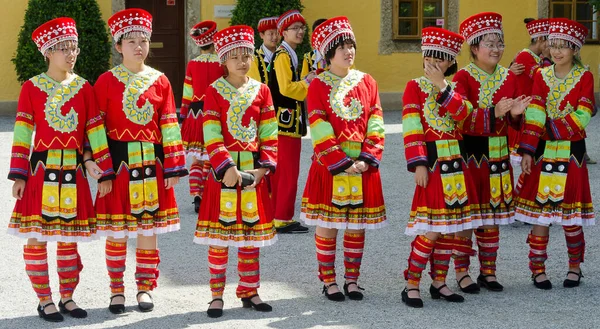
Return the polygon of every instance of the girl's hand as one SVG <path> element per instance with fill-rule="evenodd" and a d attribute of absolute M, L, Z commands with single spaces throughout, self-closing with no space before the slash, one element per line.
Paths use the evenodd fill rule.
<path fill-rule="evenodd" d="M 168 178 L 165 178 L 164 181 L 164 185 L 165 189 L 169 189 L 173 188 L 176 184 L 178 184 L 180 177 L 172 177 Z"/>
<path fill-rule="evenodd" d="M 222 180 L 223 184 L 228 187 L 234 187 L 238 183 L 241 187 L 242 179 L 241 175 L 236 166 L 232 166 L 226 171 Z"/>
<path fill-rule="evenodd" d="M 110 180 L 106 180 L 108 181 L 104 181 L 98 184 L 99 197 L 101 198 L 105 196 L 112 191 L 112 181 Z"/>
<path fill-rule="evenodd" d="M 13 184 L 12 190 L 12 194 L 15 199 L 20 200 L 22 199 L 24 191 L 26 185 L 26 181 L 21 179 L 16 179 Z"/>
<path fill-rule="evenodd" d="M 417 166 L 415 172 L 415 183 L 419 186 L 425 188 L 427 187 L 428 183 L 428 170 L 426 166 Z"/>
<path fill-rule="evenodd" d="M 258 169 L 248 170 L 244 171 L 253 175 L 254 175 L 255 179 L 253 184 L 245 187 L 245 189 L 251 189 L 256 187 L 261 181 L 267 172 L 269 170 L 266 168 L 256 168 Z"/>
<path fill-rule="evenodd" d="M 84 161 L 84 165 L 89 175 L 93 178 L 97 180 L 101 178 L 103 173 L 103 170 L 97 165 L 95 161 L 91 160 L 86 160 L 88 161 Z"/>

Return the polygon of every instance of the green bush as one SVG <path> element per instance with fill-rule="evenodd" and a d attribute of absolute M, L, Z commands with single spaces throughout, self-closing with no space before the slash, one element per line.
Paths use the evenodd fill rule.
<path fill-rule="evenodd" d="M 235 8 L 232 13 L 232 17 L 230 23 L 232 25 L 247 25 L 252 27 L 255 31 L 255 43 L 257 48 L 262 44 L 262 40 L 259 35 L 257 29 L 258 21 L 262 18 L 275 16 L 279 16 L 285 12 L 292 9 L 298 9 L 301 13 L 304 8 L 300 0 L 263 0 L 259 1 L 253 0 L 238 0 Z M 303 54 L 311 50 L 309 39 L 309 33 L 305 33 L 304 42 L 295 49 L 301 63 Z M 307 27 L 310 29 L 312 22 L 307 22 Z"/>
<path fill-rule="evenodd" d="M 94 84 L 99 75 L 110 69 L 109 63 L 111 52 L 108 31 L 106 24 L 102 19 L 96 0 L 29 0 L 28 7 L 26 11 L 23 25 L 19 34 L 17 51 L 12 59 L 17 73 L 18 80 L 22 83 L 34 76 L 46 71 L 47 67 L 44 60 L 31 37 L 32 32 L 39 26 L 52 19 L 60 17 L 70 17 L 75 20 L 79 37 L 79 46 L 81 50 L 75 68 L 75 72 Z"/>

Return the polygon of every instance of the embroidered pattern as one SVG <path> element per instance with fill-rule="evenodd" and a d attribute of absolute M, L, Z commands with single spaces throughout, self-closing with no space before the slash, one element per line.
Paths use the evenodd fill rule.
<path fill-rule="evenodd" d="M 230 103 L 230 106 L 227 112 L 227 121 L 228 131 L 236 140 L 248 143 L 256 140 L 257 134 L 257 124 L 253 118 L 250 119 L 249 127 L 243 126 L 242 119 L 246 111 L 257 97 L 261 83 L 249 78 L 246 88 L 242 93 L 228 83 L 225 78 L 221 77 L 215 81 L 212 85 L 222 97 Z"/>
<path fill-rule="evenodd" d="M 471 63 L 464 68 L 474 79 L 480 83 L 479 94 L 479 105 L 481 108 L 485 108 L 493 106 L 493 97 L 495 93 L 503 84 L 508 76 L 508 69 L 499 65 L 497 67 L 494 73 L 490 75 L 479 68 L 475 64 Z"/>
<path fill-rule="evenodd" d="M 50 127 L 57 131 L 68 133 L 76 131 L 78 123 L 78 115 L 74 108 L 71 108 L 68 113 L 63 115 L 61 110 L 63 106 L 79 92 L 86 81 L 77 75 L 69 84 L 61 84 L 54 81 L 45 74 L 42 74 L 29 79 L 35 86 L 47 94 L 47 98 L 45 110 L 45 118 Z"/>
<path fill-rule="evenodd" d="M 220 62 L 218 57 L 217 54 L 211 54 L 201 54 L 197 57 L 192 60 L 198 62 L 203 62 L 218 63 Z"/>
<path fill-rule="evenodd" d="M 428 95 L 424 102 L 423 109 L 424 118 L 425 118 L 429 126 L 438 131 L 445 132 L 453 131 L 455 127 L 454 121 L 448 112 L 443 116 L 439 116 L 439 105 L 436 101 L 436 96 L 434 92 L 434 86 L 427 78 L 422 77 L 414 80 L 418 83 L 421 90 Z M 455 86 L 452 82 L 451 86 Z"/>
<path fill-rule="evenodd" d="M 162 73 L 149 67 L 143 74 L 133 74 L 122 65 L 118 65 L 110 71 L 119 81 L 125 85 L 125 90 L 123 96 L 123 110 L 127 118 L 133 123 L 141 125 L 145 125 L 152 120 L 154 113 L 154 108 L 148 98 L 141 108 L 136 105 L 141 95 L 147 91 L 162 74 Z"/>
<path fill-rule="evenodd" d="M 331 87 L 330 95 L 330 104 L 333 112 L 339 117 L 345 120 L 350 121 L 355 120 L 360 117 L 363 112 L 363 107 L 360 101 L 355 98 L 350 98 L 350 102 L 349 106 L 344 105 L 344 100 L 348 93 L 357 86 L 364 77 L 364 73 L 356 70 L 351 70 L 347 76 L 343 78 L 341 78 L 327 71 L 324 72 L 317 77 L 326 84 Z"/>
<path fill-rule="evenodd" d="M 546 111 L 549 118 L 553 120 L 564 117 L 575 110 L 571 104 L 567 104 L 563 109 L 560 109 L 560 105 L 564 99 L 578 83 L 585 72 L 585 68 L 575 65 L 569 74 L 563 79 L 556 78 L 553 65 L 543 69 L 542 76 L 546 84 L 549 88 L 549 92 L 546 101 Z"/>

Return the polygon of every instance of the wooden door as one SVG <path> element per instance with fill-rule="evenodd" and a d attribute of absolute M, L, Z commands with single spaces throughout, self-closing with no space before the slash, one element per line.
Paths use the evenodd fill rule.
<path fill-rule="evenodd" d="M 150 52 L 146 64 L 164 73 L 168 78 L 172 86 L 177 107 L 181 105 L 183 83 L 185 76 L 185 19 L 184 14 L 185 0 L 126 0 L 126 8 L 141 8 L 149 12 L 153 17 L 153 29 L 150 47 Z"/>

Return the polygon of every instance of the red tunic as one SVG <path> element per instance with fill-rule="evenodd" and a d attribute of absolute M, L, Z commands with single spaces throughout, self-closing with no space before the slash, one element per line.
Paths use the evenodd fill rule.
<path fill-rule="evenodd" d="M 251 170 L 257 168 L 267 168 L 271 172 L 275 171 L 277 155 L 277 122 L 270 92 L 267 86 L 253 79 L 249 80 L 244 90 L 239 91 L 223 78 L 218 78 L 206 91 L 203 119 L 204 125 L 204 136 L 212 170 L 207 179 L 200 208 L 194 242 L 201 244 L 244 247 L 248 246 L 259 247 L 270 245 L 277 240 L 272 222 L 273 218 L 270 206 L 268 190 L 264 179 L 253 189 L 243 189 L 239 186 L 228 188 L 221 186 L 221 180 L 227 169 L 235 165 L 240 171 Z"/>
<path fill-rule="evenodd" d="M 180 113 L 180 117 L 184 120 L 182 126 L 182 138 L 188 153 L 200 158 L 204 148 L 203 132 L 202 127 L 202 110 L 204 102 L 205 92 L 209 85 L 224 74 L 223 68 L 216 54 L 203 54 L 189 62 L 187 67 L 183 90 L 183 95 Z"/>
<path fill-rule="evenodd" d="M 341 78 L 328 71 L 322 73 L 310 84 L 307 101 L 314 152 L 313 162 L 310 169 L 302 200 L 301 217 L 307 224 L 331 228 L 346 229 L 378 228 L 387 224 L 379 168 L 384 146 L 384 133 L 383 114 L 380 103 L 377 85 L 374 79 L 369 75 L 356 70 L 351 70 L 346 77 Z M 349 175 L 344 172 L 357 160 L 363 160 L 368 166 L 368 170 L 360 175 Z"/>
<path fill-rule="evenodd" d="M 444 91 L 436 92 L 434 86 L 428 79 L 422 77 L 408 82 L 403 95 L 403 131 L 406 161 L 409 171 L 414 172 L 417 166 L 424 166 L 428 168 L 428 183 L 426 187 L 416 186 L 410 216 L 405 233 L 411 235 L 420 235 L 428 232 L 453 233 L 478 227 L 482 224 L 475 187 L 463 156 L 464 151 L 463 138 L 458 127 L 470 114 L 472 105 L 450 86 Z"/>
<path fill-rule="evenodd" d="M 96 234 L 96 220 L 90 191 L 82 159 L 83 148 L 92 151 L 94 159 L 103 172 L 101 181 L 115 178 L 112 163 L 107 144 L 103 121 L 98 110 L 91 85 L 80 77 L 74 76 L 72 80 L 61 83 L 54 81 L 45 74 L 41 74 L 30 79 L 23 84 L 18 104 L 9 174 L 10 180 L 21 179 L 27 181 L 22 199 L 17 201 L 9 224 L 9 233 L 28 238 L 36 238 L 41 241 L 61 241 L 65 242 L 84 241 L 91 239 Z M 35 138 L 31 146 L 31 140 L 35 128 Z"/>
<path fill-rule="evenodd" d="M 99 233 L 119 238 L 124 236 L 135 237 L 140 233 L 146 235 L 171 231 L 179 229 L 179 215 L 173 189 L 166 190 L 162 187 L 164 178 L 184 176 L 188 173 L 185 167 L 185 158 L 171 85 L 165 75 L 149 67 L 143 72 L 135 74 L 127 70 L 122 64 L 100 76 L 94 87 L 100 110 L 105 118 L 111 153 L 113 157 L 113 167 L 117 173 L 117 179 L 110 194 L 97 201 L 98 225 Z"/>
<path fill-rule="evenodd" d="M 513 197 L 512 180 L 512 167 L 509 160 L 509 151 L 507 138 L 509 125 L 514 124 L 518 130 L 518 122 L 512 122 L 509 114 L 495 119 L 494 106 L 503 98 L 515 98 L 519 95 L 516 76 L 510 71 L 499 65 L 491 76 L 472 63 L 458 71 L 453 80 L 457 83 L 456 90 L 473 105 L 473 112 L 463 121 L 462 130 L 468 161 L 468 166 L 477 189 L 484 225 L 507 224 L 514 221 L 514 210 L 511 205 Z"/>
<path fill-rule="evenodd" d="M 594 103 L 594 83 L 592 74 L 583 67 L 576 65 L 564 79 L 555 78 L 554 65 L 540 70 L 535 75 L 533 91 L 533 99 L 525 114 L 525 125 L 518 153 L 531 155 L 533 159 L 531 174 L 521 175 L 522 187 L 515 203 L 518 220 L 540 225 L 547 225 L 554 223 L 565 225 L 592 225 L 596 222 L 592 203 L 587 166 L 584 157 L 586 151 L 585 140 L 585 129 L 590 120 Z"/>

